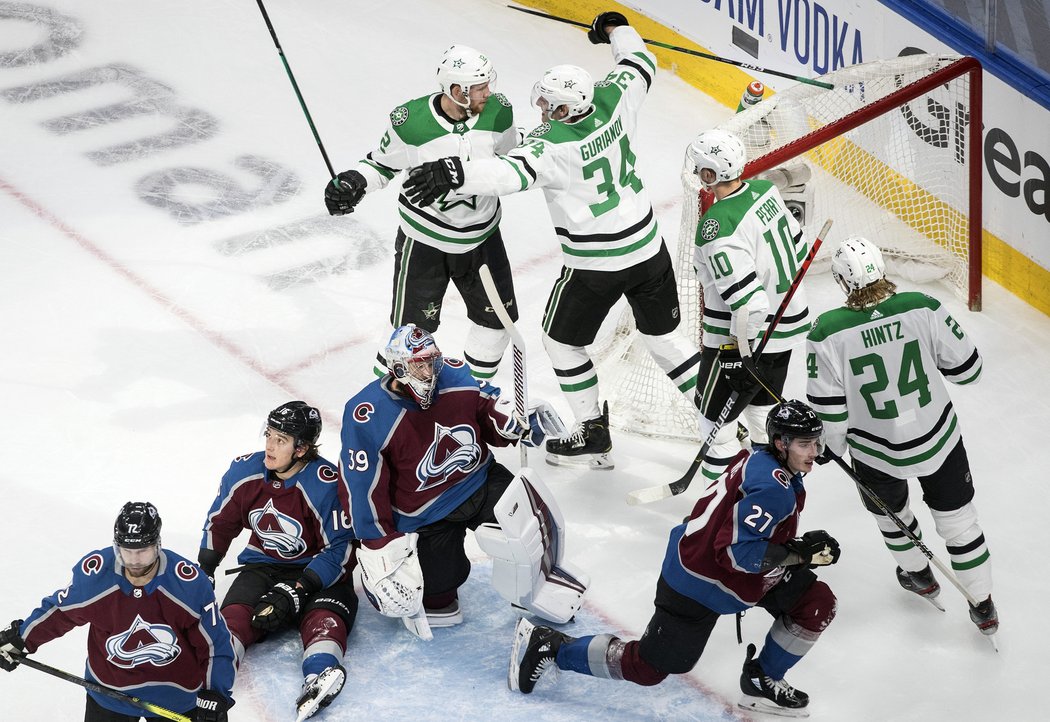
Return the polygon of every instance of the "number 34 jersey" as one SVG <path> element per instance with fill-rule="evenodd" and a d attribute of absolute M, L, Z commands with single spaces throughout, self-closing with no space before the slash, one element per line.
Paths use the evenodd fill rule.
<path fill-rule="evenodd" d="M 737 336 L 744 336 L 746 329 L 737 329 L 732 321 L 734 314 L 745 306 L 749 315 L 748 328 L 759 330 L 757 338 L 761 340 L 809 251 L 803 232 L 772 182 L 760 180 L 748 180 L 736 191 L 713 204 L 700 220 L 695 237 L 694 264 L 698 279 L 704 290 L 703 329 L 703 346 L 713 347 L 736 342 Z M 800 285 L 764 349 L 764 353 L 786 351 L 801 343 L 810 326 L 805 289 Z M 755 338 L 753 331 L 748 336 L 753 342 Z"/>
<path fill-rule="evenodd" d="M 958 385 L 979 381 L 983 361 L 973 342 L 936 299 L 918 292 L 900 292 L 870 308 L 859 310 L 841 308 L 821 313 L 807 339 L 807 399 L 824 422 L 828 445 L 839 455 L 847 449 L 853 458 L 896 478 L 924 476 L 936 471 L 961 438 L 958 420 L 942 376 Z"/>
<path fill-rule="evenodd" d="M 494 159 L 471 160 L 464 163 L 464 185 L 458 192 L 476 194 L 494 193 L 503 195 L 542 186 L 566 267 L 602 271 L 619 271 L 645 261 L 658 253 L 661 245 L 658 226 L 647 191 L 635 171 L 636 157 L 632 149 L 632 135 L 636 130 L 638 114 L 656 72 L 655 58 L 632 28 L 623 25 L 613 35 L 613 50 L 617 63 L 606 79 L 595 84 L 592 111 L 572 124 L 553 119 L 532 130 L 522 146 Z"/>

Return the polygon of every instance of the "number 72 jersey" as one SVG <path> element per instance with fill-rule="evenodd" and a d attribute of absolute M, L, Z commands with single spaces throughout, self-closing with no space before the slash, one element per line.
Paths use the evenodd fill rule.
<path fill-rule="evenodd" d="M 936 299 L 918 292 L 899 292 L 875 306 L 861 310 L 839 308 L 820 314 L 807 339 L 807 399 L 825 425 L 827 443 L 840 456 L 848 447 L 851 457 L 898 479 L 925 476 L 937 470 L 961 438 L 959 423 L 943 377 L 959 385 L 978 381 L 982 370 L 982 358 L 971 340 Z"/>

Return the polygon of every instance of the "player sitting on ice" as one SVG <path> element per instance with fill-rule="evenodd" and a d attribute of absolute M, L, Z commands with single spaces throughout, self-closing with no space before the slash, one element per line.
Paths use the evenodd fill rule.
<path fill-rule="evenodd" d="M 248 543 L 237 559 L 242 568 L 223 600 L 221 612 L 231 631 L 238 662 L 243 661 L 247 648 L 281 628 L 295 627 L 301 636 L 303 685 L 296 703 L 298 720 L 305 720 L 336 699 L 346 679 L 342 663 L 359 603 L 353 586 L 354 549 L 352 535 L 339 504 L 336 466 L 319 456 L 317 443 L 322 427 L 320 412 L 302 401 L 290 401 L 271 411 L 265 421 L 265 450 L 235 458 L 223 478 L 206 518 L 198 557 L 201 568 L 211 577 L 242 529 L 250 530 Z"/>
<path fill-rule="evenodd" d="M 560 418 L 545 402 L 536 403 L 525 419 L 515 416 L 512 405 L 493 385 L 480 386 L 462 361 L 443 356 L 430 333 L 411 324 L 396 329 L 383 352 L 390 373 L 374 381 L 347 402 L 343 416 L 340 495 L 351 512 L 356 535 L 363 541 L 360 556 L 363 584 L 370 602 L 384 615 L 401 618 L 409 629 L 423 639 L 431 638 L 430 627 L 452 626 L 463 621 L 457 590 L 469 576 L 470 564 L 463 547 L 467 528 L 475 530 L 479 546 L 493 557 L 493 585 L 506 600 L 554 622 L 566 622 L 579 609 L 588 581 L 563 562 L 563 523 L 555 499 L 529 468 L 515 476 L 495 459 L 489 447 L 521 443 L 537 447 L 547 435 L 565 432 Z"/>
<path fill-rule="evenodd" d="M 815 459 L 823 451 L 823 425 L 812 409 L 798 401 L 787 401 L 774 406 L 767 416 L 766 433 L 770 442 L 753 453 L 742 451 L 731 462 L 727 477 L 713 481 L 683 523 L 672 530 L 656 590 L 655 611 L 640 641 L 624 641 L 610 634 L 572 638 L 550 628 L 519 620 L 511 656 L 508 685 L 529 694 L 546 670 L 553 668 L 648 686 L 662 682 L 669 674 L 686 674 L 696 665 L 720 616 L 734 614 L 758 605 L 775 618 L 757 658 L 755 644 L 749 644 L 741 678 L 741 708 L 788 716 L 805 716 L 809 696 L 784 681 L 785 674 L 809 651 L 836 614 L 836 598 L 828 586 L 817 578 L 811 567 L 834 564 L 840 556 L 839 544 L 825 531 L 810 531 L 797 537 L 800 514 L 806 495 L 802 477 L 813 469 Z"/>

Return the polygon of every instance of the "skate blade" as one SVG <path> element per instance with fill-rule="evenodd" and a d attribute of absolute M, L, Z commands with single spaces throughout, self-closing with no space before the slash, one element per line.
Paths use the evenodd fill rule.
<path fill-rule="evenodd" d="M 319 677 L 320 684 L 313 695 L 308 699 L 304 700 L 298 705 L 296 722 L 302 722 L 315 714 L 321 709 L 328 706 L 340 692 L 345 682 L 345 674 L 333 672 L 324 679 Z"/>
<path fill-rule="evenodd" d="M 982 631 L 982 636 L 984 636 L 992 646 L 994 652 L 998 654 L 999 650 L 997 642 L 995 638 L 997 634 L 985 634 L 984 635 Z"/>
<path fill-rule="evenodd" d="M 919 595 L 918 596 L 923 599 L 942 612 L 946 612 L 945 608 L 939 601 L 936 597 Z"/>
<path fill-rule="evenodd" d="M 748 695 L 744 695 L 738 702 L 738 707 L 754 712 L 759 712 L 783 717 L 798 718 L 806 718 L 810 716 L 807 708 L 799 708 L 795 709 L 782 707 L 764 698 L 755 697 Z"/>
<path fill-rule="evenodd" d="M 520 661 L 523 653 L 522 648 L 523 643 L 530 635 L 534 625 L 524 618 L 520 618 L 515 629 L 515 637 L 511 652 L 507 680 L 508 688 L 513 691 L 520 691 L 519 680 Z"/>
<path fill-rule="evenodd" d="M 583 454 L 576 456 L 566 456 L 547 453 L 545 459 L 547 464 L 554 466 L 559 466 L 573 468 L 588 468 L 594 470 L 610 470 L 616 467 L 609 453 L 595 454 Z"/>

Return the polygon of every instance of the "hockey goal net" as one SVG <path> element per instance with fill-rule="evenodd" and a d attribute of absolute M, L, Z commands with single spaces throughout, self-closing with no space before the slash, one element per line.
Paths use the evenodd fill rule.
<path fill-rule="evenodd" d="M 825 272 L 839 243 L 849 235 L 862 235 L 882 248 L 890 277 L 924 283 L 940 279 L 977 311 L 981 305 L 981 66 L 974 58 L 922 54 L 855 65 L 820 77 L 831 89 L 801 83 L 769 98 L 718 125 L 743 139 L 750 159 L 743 177 L 764 177 L 777 183 L 787 203 L 801 220 L 810 242 L 827 217 L 835 221 L 809 273 Z M 636 331 L 630 309 L 626 308 L 612 334 L 593 349 L 603 389 L 609 400 L 612 426 L 643 435 L 688 439 L 697 439 L 696 410 L 651 360 Z M 693 245 L 701 204 L 700 184 L 686 156 L 682 172 L 683 201 L 675 265 L 684 331 L 699 345 L 702 338 L 702 293 L 692 268 Z"/>

